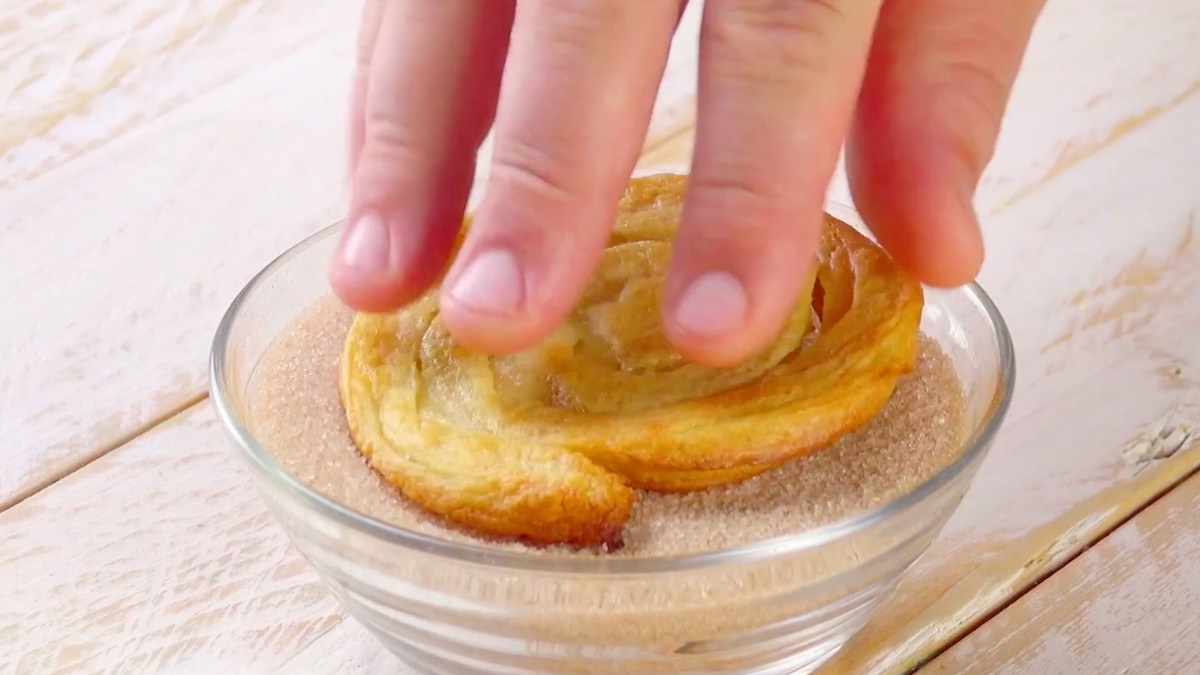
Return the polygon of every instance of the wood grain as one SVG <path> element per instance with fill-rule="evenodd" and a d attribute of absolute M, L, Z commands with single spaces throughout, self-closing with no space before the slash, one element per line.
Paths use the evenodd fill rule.
<path fill-rule="evenodd" d="M 206 353 L 219 315 L 250 276 L 292 243 L 339 218 L 343 203 L 344 112 L 358 11 L 356 2 L 271 2 L 248 0 L 145 0 L 64 5 L 40 0 L 20 0 L 12 17 L 0 24 L 0 51 L 4 88 L 12 90 L 0 124 L 0 287 L 5 297 L 5 321 L 0 322 L 0 353 L 9 367 L 0 372 L 0 432 L 10 445 L 0 457 L 0 509 L 7 507 L 203 396 Z M 648 141 L 672 136 L 690 115 L 695 69 L 694 12 L 691 12 L 666 71 Z M 486 180 L 490 144 L 483 148 L 478 186 Z"/>
<path fill-rule="evenodd" d="M 923 669 L 921 674 L 990 675 L 1097 673 L 1184 673 L 1200 671 L 1200 651 L 1195 640 L 1200 628 L 1200 549 L 1200 475 L 1160 499 Z"/>
<path fill-rule="evenodd" d="M 355 624 L 344 620 L 257 503 L 202 403 L 172 417 L 203 394 L 203 359 L 218 315 L 251 273 L 287 246 L 340 214 L 343 105 L 357 3 L 142 0 L 63 5 L 44 0 L 18 0 L 15 13 L 0 22 L 5 114 L 0 131 L 0 278 L 8 312 L 0 326 L 0 353 L 10 367 L 0 374 L 0 428 L 10 445 L 0 458 L 0 508 L 20 502 L 0 515 L 0 575 L 19 589 L 0 612 L 0 670 L 12 662 L 23 672 L 118 670 L 337 672 L 389 663 Z M 828 672 L 894 672 L 921 663 L 1199 465 L 1197 453 L 1169 453 L 1141 467 L 1128 465 L 1121 453 L 1144 429 L 1181 428 L 1196 415 L 1188 406 L 1200 330 L 1198 211 L 1200 64 L 1194 57 L 1200 8 L 1188 0 L 1163 0 L 1149 13 L 1122 0 L 1052 0 L 1035 36 L 997 152 L 979 197 L 990 255 L 982 280 L 1010 319 L 1019 352 L 1019 391 L 1010 420 L 961 509 L 882 615 Z M 659 100 L 645 164 L 678 166 L 690 155 L 697 2 L 683 28 Z M 159 420 L 170 420 L 114 452 L 104 453 Z M 845 177 L 839 174 L 830 195 L 845 202 Z"/>
<path fill-rule="evenodd" d="M 0 63 L 4 64 L 5 115 L 0 121 L 0 184 L 11 186 L 45 174 L 237 80 L 246 73 L 248 63 L 270 62 L 326 35 L 346 47 L 352 38 L 353 3 L 329 3 L 312 0 L 186 0 L 179 2 L 100 0 L 81 6 L 44 0 L 7 0 L 4 20 L 0 25 Z M 288 31 L 270 30 L 285 25 Z"/>
<path fill-rule="evenodd" d="M 0 461 L 0 509 L 200 397 L 205 354 L 216 320 L 239 286 L 282 247 L 336 218 L 340 196 L 339 136 L 340 108 L 352 44 L 354 9 L 340 3 L 211 2 L 105 2 L 81 5 L 23 1 L 4 35 L 5 80 L 16 85 L 6 107 L 0 145 L 4 148 L 0 194 L 0 285 L 6 297 L 6 319 L 0 326 L 0 353 L 11 366 L 0 375 L 0 429 L 11 445 Z M 288 118 L 286 130 L 271 123 Z"/>
<path fill-rule="evenodd" d="M 0 564 L 5 582 L 5 597 L 0 616 L 0 672 L 39 674 L 93 672 L 260 672 L 282 662 L 332 625 L 339 617 L 334 603 L 264 509 L 228 445 L 206 401 L 174 417 L 121 449 L 67 476 L 51 489 L 0 514 Z"/>
<path fill-rule="evenodd" d="M 1127 462 L 1122 452 L 1147 429 L 1178 428 L 1200 421 L 1200 412 L 1187 405 L 1198 384 L 1182 375 L 1200 364 L 1200 296 L 1193 291 L 1200 282 L 1200 198 L 1175 176 L 1200 171 L 1200 139 L 1180 140 L 1180 130 L 1200 113 L 1200 97 L 1192 97 L 1166 115 L 1075 166 L 1038 191 L 999 212 L 989 224 L 990 266 L 982 278 L 1009 320 L 1018 353 L 1018 390 L 1008 421 L 967 498 L 885 611 L 826 672 L 905 672 L 921 662 L 1044 577 L 1149 500 L 1200 465 L 1200 456 L 1166 452 L 1160 472 Z"/>

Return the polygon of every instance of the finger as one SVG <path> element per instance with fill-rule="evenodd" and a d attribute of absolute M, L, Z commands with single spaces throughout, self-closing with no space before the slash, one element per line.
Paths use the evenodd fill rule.
<path fill-rule="evenodd" d="M 363 141 L 365 130 L 364 107 L 370 71 L 371 59 L 381 23 L 386 0 L 365 0 L 363 8 L 357 40 L 356 59 L 350 93 L 348 163 L 349 174 L 353 176 Z"/>
<path fill-rule="evenodd" d="M 883 7 L 847 151 L 847 171 L 856 204 L 867 224 L 900 265 L 927 284 L 952 287 L 972 280 L 983 262 L 983 242 L 972 199 L 983 170 L 992 157 L 1005 107 L 1032 29 L 1045 0 L 963 3 L 953 0 L 888 0 Z"/>
<path fill-rule="evenodd" d="M 361 145 L 355 161 L 348 224 L 330 267 L 330 281 L 336 293 L 351 307 L 369 312 L 396 309 L 424 291 L 442 272 L 461 221 L 475 172 L 475 157 L 493 119 L 513 9 L 512 1 L 480 2 L 473 0 L 385 0 L 370 59 L 362 108 Z"/>
<path fill-rule="evenodd" d="M 626 0 L 525 0 L 519 4 L 496 123 L 492 167 L 488 189 L 462 249 L 449 272 L 441 294 L 442 318 L 455 337 L 468 346 L 494 353 L 514 352 L 537 342 L 565 317 L 594 271 L 616 214 L 617 204 L 639 154 L 679 10 L 674 1 L 630 2 Z"/>
<path fill-rule="evenodd" d="M 664 320 L 669 338 L 688 358 L 715 366 L 733 365 L 763 348 L 778 334 L 797 301 L 801 282 L 813 263 L 825 192 L 849 123 L 870 40 L 879 0 L 710 0 L 702 18 L 698 126 L 689 193 L 665 291 Z"/>

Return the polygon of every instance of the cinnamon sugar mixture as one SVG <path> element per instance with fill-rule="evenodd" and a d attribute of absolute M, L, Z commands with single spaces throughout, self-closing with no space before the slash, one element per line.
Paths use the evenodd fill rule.
<path fill-rule="evenodd" d="M 690 494 L 641 494 L 625 532 L 625 548 L 609 556 L 659 556 L 711 551 L 817 527 L 878 506 L 908 492 L 957 458 L 967 431 L 966 399 L 952 365 L 934 340 L 921 335 L 917 371 L 901 381 L 888 405 L 866 426 L 825 449 L 743 483 Z M 452 540 L 480 540 L 408 502 L 370 468 L 351 442 L 336 390 L 338 360 L 352 316 L 336 299 L 326 298 L 306 310 L 267 351 L 255 372 L 249 395 L 251 430 L 265 447 L 289 472 L 326 496 L 354 510 L 401 527 Z M 528 549 L 520 543 L 492 542 L 502 548 Z M 597 553 L 557 550 L 559 554 L 593 555 Z"/>

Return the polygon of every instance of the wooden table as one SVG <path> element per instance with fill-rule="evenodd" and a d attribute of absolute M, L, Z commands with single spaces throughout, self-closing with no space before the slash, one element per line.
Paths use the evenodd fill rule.
<path fill-rule="evenodd" d="M 343 117 L 359 3 L 322 0 L 99 0 L 87 3 L 6 0 L 0 18 L 0 286 L 3 296 L 0 387 L 0 671 L 18 673 L 139 672 L 335 673 L 396 671 L 396 664 L 335 604 L 268 515 L 222 435 L 206 399 L 206 354 L 219 315 L 251 274 L 296 240 L 339 218 L 343 207 Z M 1010 320 L 1019 355 L 1019 389 L 1007 425 L 959 511 L 877 620 L 825 669 L 826 673 L 901 672 L 921 666 L 934 673 L 1049 673 L 1198 672 L 1200 659 L 1200 506 L 1200 447 L 1200 327 L 1200 5 L 1192 0 L 1051 0 L 1036 32 L 998 150 L 978 197 L 990 255 L 981 278 Z M 642 166 L 677 166 L 689 156 L 693 115 L 696 11 L 690 9 L 666 76 Z M 849 200 L 841 177 L 830 197 Z"/>

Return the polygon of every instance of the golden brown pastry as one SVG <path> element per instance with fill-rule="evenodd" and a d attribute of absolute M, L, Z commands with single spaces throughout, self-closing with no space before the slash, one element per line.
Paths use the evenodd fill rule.
<path fill-rule="evenodd" d="M 520 538 L 536 544 L 617 545 L 635 499 L 634 489 L 666 491 L 695 490 L 749 478 L 830 443 L 865 423 L 884 406 L 899 378 L 913 370 L 923 297 L 920 285 L 900 271 L 882 249 L 846 224 L 827 216 L 814 276 L 784 331 L 767 351 L 735 368 L 715 369 L 688 362 L 672 350 L 660 327 L 659 294 L 686 188 L 686 176 L 664 174 L 633 179 L 620 201 L 619 216 L 598 271 L 566 323 L 538 347 L 516 355 L 492 357 L 468 350 L 452 340 L 439 318 L 435 291 L 397 313 L 357 315 L 345 343 L 339 386 L 352 438 L 374 469 L 416 504 L 481 534 Z"/>

